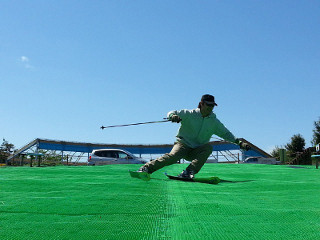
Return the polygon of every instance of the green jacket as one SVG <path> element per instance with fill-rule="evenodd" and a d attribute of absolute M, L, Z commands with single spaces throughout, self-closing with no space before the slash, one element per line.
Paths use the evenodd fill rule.
<path fill-rule="evenodd" d="M 198 109 L 189 110 L 171 111 L 167 114 L 169 119 L 172 114 L 178 115 L 182 119 L 180 128 L 176 137 L 178 142 L 185 144 L 190 147 L 195 148 L 208 143 L 212 135 L 216 135 L 230 142 L 237 143 L 237 141 L 234 135 L 218 120 L 216 116 L 213 112 L 207 117 L 202 117 L 199 107 Z"/>

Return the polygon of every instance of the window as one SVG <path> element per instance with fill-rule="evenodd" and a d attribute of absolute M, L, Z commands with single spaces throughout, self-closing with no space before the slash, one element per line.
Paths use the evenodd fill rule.
<path fill-rule="evenodd" d="M 118 156 L 117 152 L 113 151 L 105 151 L 105 157 L 114 158 L 118 158 Z"/>
<path fill-rule="evenodd" d="M 118 158 L 118 153 L 115 151 L 96 151 L 95 154 L 96 155 L 100 157 L 114 158 Z"/>
<path fill-rule="evenodd" d="M 97 151 L 93 153 L 96 154 L 94 155 L 101 157 L 103 157 L 103 152 L 99 151 Z"/>
<path fill-rule="evenodd" d="M 130 155 L 129 157 L 126 153 L 122 152 L 118 152 L 119 158 L 125 159 L 126 158 L 130 159 Z"/>

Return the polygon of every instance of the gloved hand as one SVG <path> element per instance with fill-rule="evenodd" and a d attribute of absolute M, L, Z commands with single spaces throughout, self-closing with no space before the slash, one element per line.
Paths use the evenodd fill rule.
<path fill-rule="evenodd" d="M 241 149 L 245 150 L 246 151 L 250 150 L 251 148 L 252 147 L 248 144 L 241 141 L 240 141 L 239 145 Z"/>
<path fill-rule="evenodd" d="M 181 120 L 181 118 L 177 115 L 174 114 L 170 116 L 169 120 L 171 120 L 173 122 L 179 123 Z"/>

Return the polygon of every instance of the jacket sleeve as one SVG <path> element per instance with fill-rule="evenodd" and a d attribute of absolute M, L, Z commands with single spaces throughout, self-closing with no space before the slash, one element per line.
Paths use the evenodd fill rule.
<path fill-rule="evenodd" d="M 186 110 L 175 110 L 168 112 L 167 117 L 169 120 L 171 116 L 174 115 L 178 115 L 182 120 L 188 118 L 190 114 L 190 111 Z"/>
<path fill-rule="evenodd" d="M 221 122 L 216 118 L 216 130 L 215 134 L 220 137 L 227 141 L 237 144 L 238 144 L 238 141 L 235 137 Z"/>

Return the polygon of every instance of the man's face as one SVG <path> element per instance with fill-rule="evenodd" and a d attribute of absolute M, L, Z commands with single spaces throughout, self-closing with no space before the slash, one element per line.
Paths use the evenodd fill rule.
<path fill-rule="evenodd" d="M 201 109 L 201 113 L 203 117 L 206 117 L 210 115 L 214 107 L 214 106 L 207 105 L 206 103 L 202 103 Z"/>

